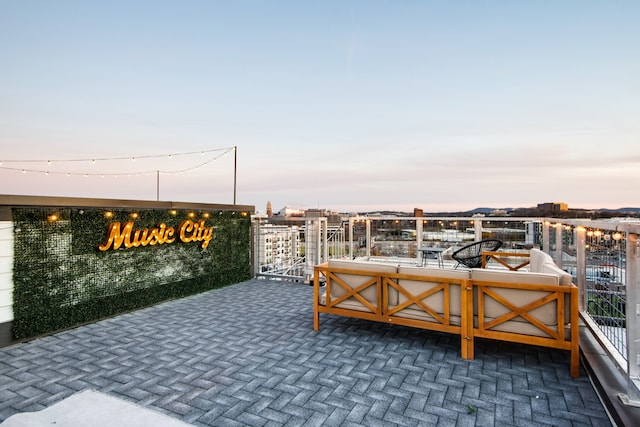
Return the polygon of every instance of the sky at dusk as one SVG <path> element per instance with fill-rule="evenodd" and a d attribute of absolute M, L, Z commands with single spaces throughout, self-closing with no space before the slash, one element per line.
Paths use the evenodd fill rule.
<path fill-rule="evenodd" d="M 575 208 L 616 208 L 640 205 L 640 1 L 604 1 L 228 1 L 61 1 L 0 0 L 0 194 L 9 194 L 157 200 L 232 204 L 234 187 L 234 145 L 237 149 L 237 202 L 263 211 L 268 200 L 274 207 L 325 208 L 341 211 L 401 210 L 454 211 L 485 207 L 528 207 L 544 202 L 564 202 Z"/>

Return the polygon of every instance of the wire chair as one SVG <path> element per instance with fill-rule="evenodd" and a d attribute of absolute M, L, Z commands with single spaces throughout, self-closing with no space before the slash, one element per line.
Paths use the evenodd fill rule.
<path fill-rule="evenodd" d="M 487 251 L 496 251 L 501 247 L 503 243 L 501 240 L 493 239 L 487 239 L 471 243 L 461 248 L 452 253 L 452 258 L 458 262 L 456 268 L 461 264 L 469 268 L 480 268 L 482 265 L 482 252 Z"/>

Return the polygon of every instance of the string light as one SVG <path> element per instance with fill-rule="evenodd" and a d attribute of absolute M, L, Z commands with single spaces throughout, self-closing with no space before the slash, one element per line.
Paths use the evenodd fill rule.
<path fill-rule="evenodd" d="M 226 147 L 228 148 L 206 150 L 202 151 L 193 152 L 173 153 L 169 154 L 140 156 L 103 158 L 79 159 L 59 159 L 55 160 L 56 163 L 75 162 L 85 162 L 90 161 L 92 165 L 99 161 L 115 161 L 128 159 L 134 162 L 138 159 L 148 159 L 164 157 L 183 156 L 198 154 L 204 155 L 210 153 L 222 151 L 222 153 L 206 161 L 191 167 L 178 170 L 153 170 L 133 172 L 128 174 L 124 174 L 125 177 L 148 175 L 160 173 L 165 174 L 181 174 L 191 172 L 206 166 L 233 151 L 236 147 Z M 41 173 L 49 175 L 83 176 L 87 178 L 90 176 L 111 176 L 116 177 L 122 174 L 122 172 L 107 173 L 103 172 L 63 172 L 41 169 L 19 168 L 6 166 L 2 166 L 3 163 L 47 163 L 47 165 L 51 165 L 53 161 L 49 159 L 45 160 L 31 159 L 33 160 L 0 160 L 0 169 L 21 171 L 24 175 L 28 172 Z"/>
<path fill-rule="evenodd" d="M 13 159 L 9 160 L 5 159 L 0 160 L 0 166 L 3 163 L 46 163 L 54 161 L 58 163 L 73 162 L 85 162 L 90 161 L 94 163 L 97 161 L 110 161 L 144 159 L 178 156 L 185 156 L 197 154 L 206 155 L 204 154 L 220 151 L 232 151 L 236 147 L 224 147 L 226 148 L 221 148 L 206 150 L 188 152 L 164 154 L 137 156 L 116 157 L 94 158 L 63 159 Z"/>

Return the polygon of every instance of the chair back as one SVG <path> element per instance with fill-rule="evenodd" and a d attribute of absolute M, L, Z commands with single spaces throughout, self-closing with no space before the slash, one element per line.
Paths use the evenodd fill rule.
<path fill-rule="evenodd" d="M 474 242 L 461 248 L 452 253 L 452 258 L 460 264 L 464 265 L 469 268 L 480 268 L 482 265 L 482 252 L 487 251 L 497 251 L 502 246 L 503 242 L 497 239 L 488 239 Z"/>

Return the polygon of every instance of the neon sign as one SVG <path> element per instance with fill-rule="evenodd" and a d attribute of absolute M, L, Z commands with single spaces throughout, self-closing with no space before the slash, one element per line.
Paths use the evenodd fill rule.
<path fill-rule="evenodd" d="M 207 248 L 213 236 L 213 226 L 206 227 L 204 220 L 197 221 L 185 220 L 179 225 L 177 235 L 175 229 L 163 223 L 156 227 L 152 228 L 134 230 L 134 222 L 126 222 L 123 227 L 120 222 L 113 222 L 108 228 L 106 241 L 97 247 L 102 253 L 111 249 L 116 250 L 123 246 L 127 249 L 133 247 L 161 245 L 174 243 L 177 239 L 182 242 L 186 243 L 195 242 L 200 242 L 203 249 Z"/>

